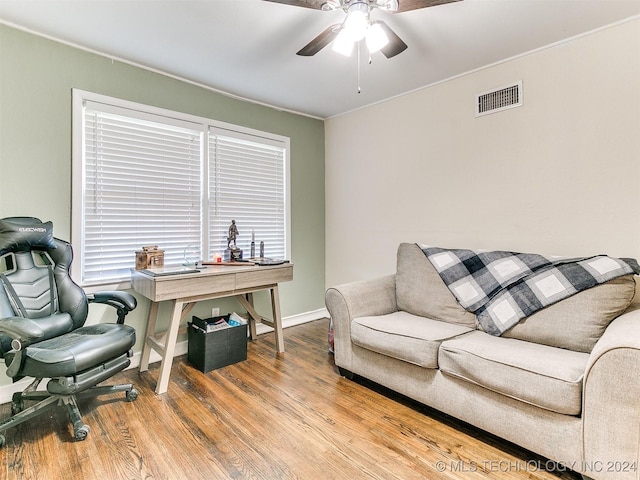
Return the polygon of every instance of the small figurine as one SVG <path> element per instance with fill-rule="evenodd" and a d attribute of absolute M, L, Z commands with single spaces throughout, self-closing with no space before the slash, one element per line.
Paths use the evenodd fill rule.
<path fill-rule="evenodd" d="M 232 222 L 230 226 L 229 227 L 227 240 L 228 242 L 227 248 L 232 249 L 230 245 L 233 241 L 233 249 L 236 249 L 237 246 L 236 239 L 239 233 L 234 219 Z"/>
<path fill-rule="evenodd" d="M 229 227 L 227 241 L 227 248 L 225 251 L 225 261 L 235 261 L 242 260 L 243 256 L 243 251 L 237 245 L 237 237 L 239 233 L 234 219 L 232 222 Z"/>

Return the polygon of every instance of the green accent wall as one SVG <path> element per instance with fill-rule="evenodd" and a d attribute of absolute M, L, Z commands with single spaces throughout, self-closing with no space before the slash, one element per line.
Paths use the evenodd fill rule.
<path fill-rule="evenodd" d="M 325 267 L 324 178 L 324 121 L 237 99 L 161 74 L 79 49 L 0 24 L 0 218 L 10 216 L 33 216 L 53 221 L 55 235 L 68 241 L 71 237 L 71 143 L 72 87 L 150 105 L 188 113 L 285 136 L 291 138 L 291 227 L 292 260 L 295 264 L 294 281 L 281 285 L 280 292 L 283 317 L 303 314 L 324 308 Z M 149 304 L 139 297 L 140 303 L 132 321 L 142 328 Z M 144 332 L 139 330 L 138 349 Z M 258 308 L 264 299 L 258 298 Z"/>

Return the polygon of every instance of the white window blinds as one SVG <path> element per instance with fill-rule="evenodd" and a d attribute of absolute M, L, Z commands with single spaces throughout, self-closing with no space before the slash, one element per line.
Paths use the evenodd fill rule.
<path fill-rule="evenodd" d="M 131 116 L 134 112 L 126 112 L 128 116 L 105 112 L 105 107 L 87 104 L 85 108 L 85 136 L 84 242 L 82 246 L 83 274 L 82 283 L 87 284 L 120 279 L 128 277 L 134 260 L 134 251 L 146 245 L 158 245 L 165 250 L 165 263 L 178 263 L 182 261 L 186 244 L 201 244 L 201 131 L 142 120 Z"/>
<path fill-rule="evenodd" d="M 112 284 L 130 280 L 130 269 L 135 267 L 135 252 L 148 245 L 156 245 L 165 251 L 165 266 L 184 263 L 185 249 L 200 251 L 203 259 L 210 259 L 226 250 L 229 224 L 235 219 L 239 232 L 236 245 L 243 249 L 245 258 L 250 256 L 250 242 L 254 233 L 257 257 L 261 240 L 265 245 L 265 257 L 288 259 L 288 138 L 221 123 L 193 116 L 128 102 L 74 89 L 73 172 L 73 241 L 76 258 L 73 265 L 73 277 L 83 286 Z"/>
<path fill-rule="evenodd" d="M 255 255 L 258 257 L 260 241 L 264 242 L 264 256 L 272 258 L 285 258 L 286 230 L 285 148 L 282 143 L 226 130 L 211 128 L 209 136 L 209 178 L 210 194 L 209 217 L 211 234 L 209 246 L 211 254 L 222 253 L 227 247 L 228 230 L 231 220 L 235 220 L 239 231 L 237 246 L 242 249 L 245 258 L 249 256 L 251 239 L 255 237 Z"/>

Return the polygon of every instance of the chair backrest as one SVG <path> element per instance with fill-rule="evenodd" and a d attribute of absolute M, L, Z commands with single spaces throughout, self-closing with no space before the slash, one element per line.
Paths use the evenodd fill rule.
<path fill-rule="evenodd" d="M 5 254 L 4 258 L 6 270 L 0 274 L 0 285 L 3 289 L 16 316 L 33 319 L 44 317 L 58 312 L 58 297 L 53 272 L 53 261 L 42 251 L 19 251 Z"/>
<path fill-rule="evenodd" d="M 31 217 L 13 217 L 0 220 L 0 318 L 13 316 L 27 318 L 37 322 L 45 333 L 43 340 L 66 333 L 83 325 L 88 314 L 88 302 L 84 291 L 71 279 L 69 271 L 73 256 L 71 245 L 52 236 L 52 225 Z M 0 356 L 8 351 L 10 339 L 0 334 Z"/>

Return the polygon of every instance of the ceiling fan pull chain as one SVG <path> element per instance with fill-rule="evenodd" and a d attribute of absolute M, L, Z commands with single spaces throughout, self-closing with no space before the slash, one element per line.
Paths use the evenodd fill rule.
<path fill-rule="evenodd" d="M 357 45 L 357 93 L 359 94 L 361 93 L 360 78 L 361 71 L 360 68 L 360 42 L 358 42 Z"/>

